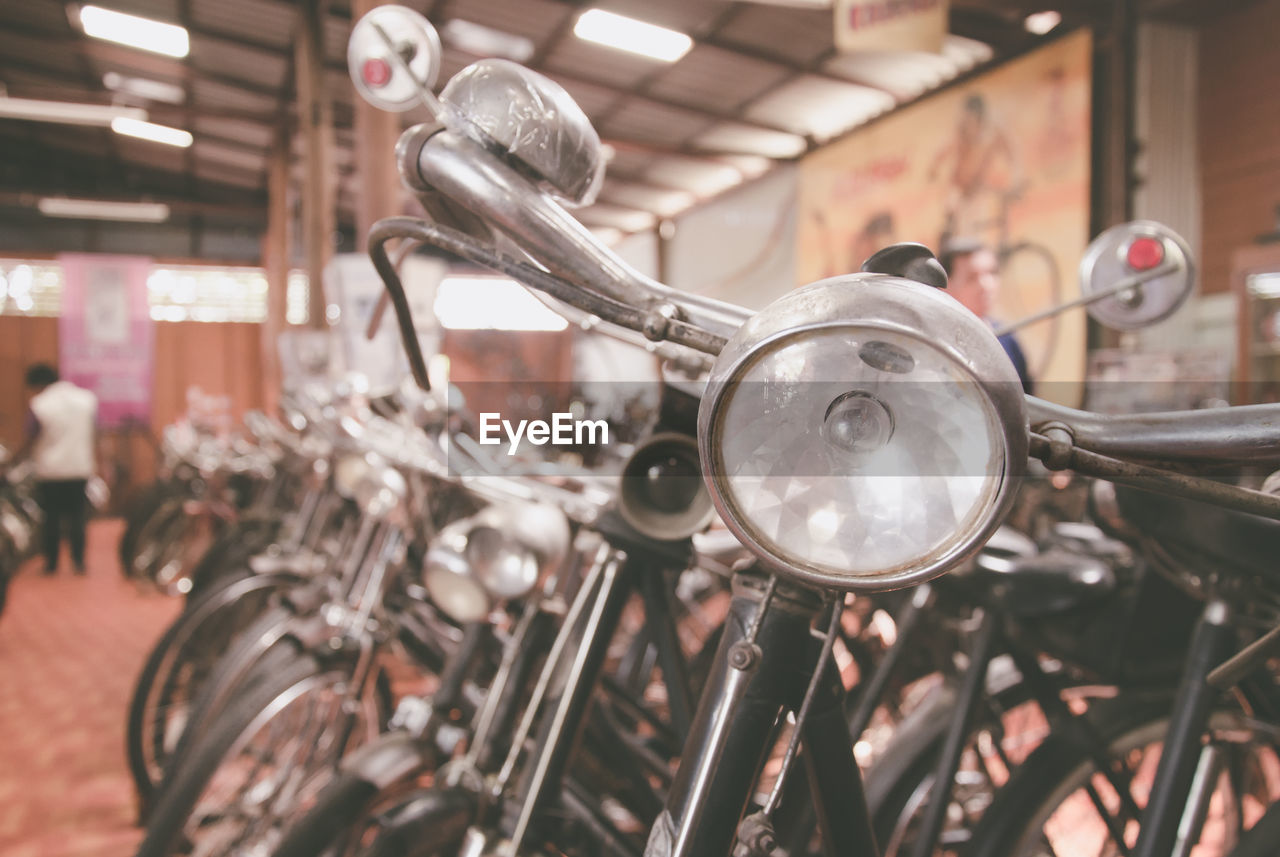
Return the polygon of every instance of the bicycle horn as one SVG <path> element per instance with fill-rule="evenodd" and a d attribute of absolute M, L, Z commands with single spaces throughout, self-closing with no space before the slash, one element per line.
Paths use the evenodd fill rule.
<path fill-rule="evenodd" d="M 713 513 L 712 502 L 701 475 L 696 441 L 688 435 L 671 432 L 656 434 L 638 446 L 623 470 L 618 506 L 621 517 L 640 533 L 655 540 L 668 541 L 681 540 L 701 531 L 710 523 Z"/>

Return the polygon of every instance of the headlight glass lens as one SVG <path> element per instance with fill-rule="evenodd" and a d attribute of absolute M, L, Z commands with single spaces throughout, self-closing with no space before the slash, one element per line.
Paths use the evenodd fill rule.
<path fill-rule="evenodd" d="M 765 549 L 798 567 L 838 577 L 884 576 L 943 554 L 979 526 L 999 494 L 1004 477 L 1005 451 L 1001 423 L 984 388 L 947 353 L 923 339 L 894 330 L 852 324 L 807 330 L 775 340 L 752 355 L 730 383 L 716 421 L 715 444 L 719 461 L 712 463 L 722 498 L 738 521 Z"/>

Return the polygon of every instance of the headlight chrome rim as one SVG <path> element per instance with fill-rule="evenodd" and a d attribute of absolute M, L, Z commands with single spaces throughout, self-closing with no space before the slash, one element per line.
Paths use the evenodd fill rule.
<path fill-rule="evenodd" d="M 698 440 L 704 475 L 713 504 L 729 530 L 771 570 L 809 585 L 845 591 L 882 591 L 912 586 L 939 576 L 976 552 L 1005 518 L 1017 493 L 1019 477 L 1025 466 L 1028 442 L 1025 400 L 1012 367 L 990 328 L 944 293 L 921 284 L 882 275 L 857 274 L 823 280 L 784 296 L 747 322 L 729 342 L 714 365 L 699 413 Z M 940 354 L 983 392 L 983 405 L 992 411 L 993 443 L 999 442 L 1004 453 L 997 484 L 989 499 L 972 507 L 977 523 L 925 552 L 917 561 L 876 573 L 842 574 L 786 554 L 786 549 L 752 528 L 749 516 L 737 506 L 722 455 L 722 433 L 733 428 L 723 420 L 734 391 L 751 368 L 785 348 L 815 335 L 849 330 L 906 338 Z M 926 328 L 941 318 L 959 326 L 958 339 L 968 339 L 964 350 L 948 339 L 927 336 Z M 882 298 L 889 299 L 886 317 L 839 311 Z M 811 298 L 818 312 L 796 307 Z M 861 287 L 881 294 L 854 294 Z M 971 336 L 981 330 L 976 343 Z"/>

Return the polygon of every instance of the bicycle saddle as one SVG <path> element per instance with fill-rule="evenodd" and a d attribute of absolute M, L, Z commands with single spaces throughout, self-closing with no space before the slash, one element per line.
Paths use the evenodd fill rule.
<path fill-rule="evenodd" d="M 1054 547 L 1043 552 L 1026 555 L 1004 557 L 983 552 L 977 556 L 972 573 L 974 584 L 995 589 L 1000 592 L 1002 605 L 1013 615 L 1024 618 L 1044 616 L 1064 612 L 1115 591 L 1117 583 L 1116 573 L 1103 559 L 1058 547 Z"/>

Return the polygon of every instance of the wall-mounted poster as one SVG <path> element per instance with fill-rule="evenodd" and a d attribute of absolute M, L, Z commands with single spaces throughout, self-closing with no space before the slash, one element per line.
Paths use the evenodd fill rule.
<path fill-rule="evenodd" d="M 1076 269 L 1087 243 L 1089 222 L 1091 36 L 1083 30 L 893 114 L 805 158 L 800 164 L 797 275 L 801 283 L 856 270 L 873 251 L 895 241 L 920 241 L 936 251 L 950 239 L 976 239 L 990 246 L 1001 263 L 1002 287 L 992 313 L 993 321 L 1007 323 L 1079 294 Z M 1085 315 L 1077 310 L 1017 332 L 1040 394 L 1060 400 L 1077 397 L 1084 370 Z"/>

